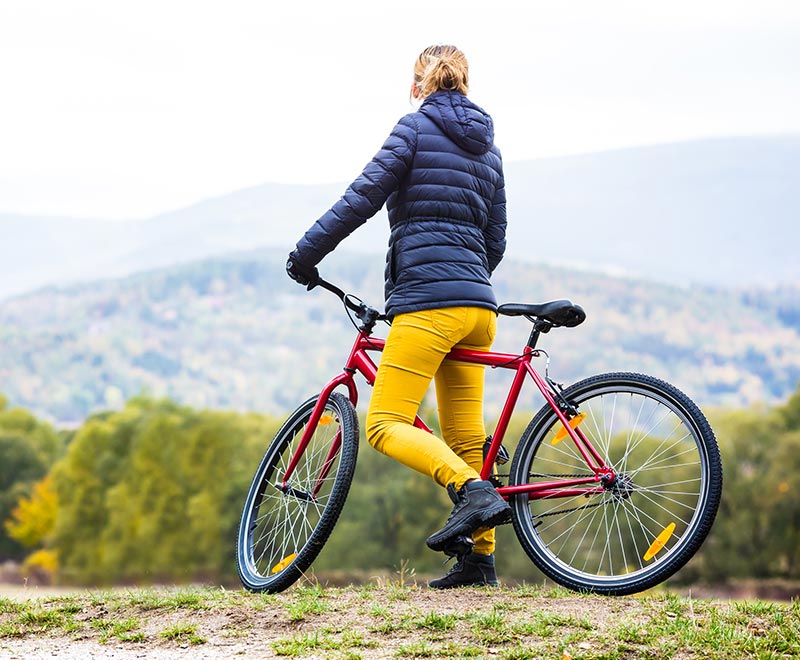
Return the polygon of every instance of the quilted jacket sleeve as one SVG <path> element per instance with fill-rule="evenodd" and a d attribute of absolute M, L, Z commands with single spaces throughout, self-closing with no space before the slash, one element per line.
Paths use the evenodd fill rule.
<path fill-rule="evenodd" d="M 385 203 L 390 194 L 398 189 L 399 184 L 411 166 L 417 142 L 417 130 L 413 119 L 407 115 L 399 121 L 380 150 L 365 168 L 361 174 L 347 189 L 344 194 L 305 234 L 297 244 L 297 256 L 305 264 L 315 266 L 346 237 L 378 212 Z"/>
<path fill-rule="evenodd" d="M 489 271 L 493 272 L 502 259 L 506 248 L 506 228 L 507 224 L 506 209 L 506 198 L 504 178 L 501 174 L 493 200 L 491 214 L 484 233 Z"/>

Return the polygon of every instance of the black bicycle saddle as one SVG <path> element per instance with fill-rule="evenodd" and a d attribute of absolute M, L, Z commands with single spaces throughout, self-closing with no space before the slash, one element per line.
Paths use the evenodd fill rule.
<path fill-rule="evenodd" d="M 531 317 L 546 321 L 556 327 L 562 326 L 567 327 L 574 327 L 582 323 L 586 318 L 586 314 L 582 307 L 573 303 L 569 300 L 563 299 L 536 304 L 516 303 L 507 303 L 499 306 L 497 312 L 502 315 Z"/>

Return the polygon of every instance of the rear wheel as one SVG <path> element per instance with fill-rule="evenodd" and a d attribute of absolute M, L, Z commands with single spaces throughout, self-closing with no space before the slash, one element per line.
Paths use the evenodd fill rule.
<path fill-rule="evenodd" d="M 287 419 L 271 443 L 256 473 L 245 502 L 237 542 L 237 567 L 242 584 L 251 591 L 278 592 L 287 588 L 297 580 L 316 558 L 331 533 L 344 505 L 355 470 L 358 445 L 358 420 L 353 404 L 340 393 L 331 393 L 322 415 L 289 480 L 284 483 L 284 476 L 309 422 L 318 397 L 307 400 Z"/>
<path fill-rule="evenodd" d="M 591 377 L 564 390 L 562 397 L 576 409 L 568 415 L 615 473 L 615 479 L 581 487 L 585 492 L 532 500 L 526 495 L 511 496 L 515 531 L 526 553 L 547 576 L 569 588 L 612 595 L 630 594 L 655 586 L 679 570 L 697 551 L 712 526 L 721 497 L 722 469 L 716 439 L 704 415 L 688 397 L 670 384 L 641 374 L 619 373 Z M 547 406 L 538 413 L 524 433 L 514 457 L 510 481 L 512 485 L 550 482 L 572 478 L 590 477 L 594 474 L 551 408 Z"/>

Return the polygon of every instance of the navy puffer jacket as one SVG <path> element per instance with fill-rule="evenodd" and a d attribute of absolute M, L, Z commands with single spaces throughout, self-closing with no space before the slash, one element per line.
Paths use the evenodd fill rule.
<path fill-rule="evenodd" d="M 428 96 L 419 110 L 402 118 L 378 153 L 335 205 L 317 221 L 297 244 L 296 258 L 310 266 L 316 265 L 348 235 L 376 213 L 386 202 L 391 232 L 385 274 L 386 311 L 390 316 L 418 310 L 457 306 L 473 306 L 497 309 L 489 278 L 505 251 L 506 205 L 501 156 L 494 144 L 493 122 L 488 114 L 460 93 L 442 91 Z"/>

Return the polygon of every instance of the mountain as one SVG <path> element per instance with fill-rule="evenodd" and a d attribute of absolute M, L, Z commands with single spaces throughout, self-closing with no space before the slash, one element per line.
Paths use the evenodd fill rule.
<path fill-rule="evenodd" d="M 621 274 L 685 286 L 692 283 L 720 286 L 776 285 L 800 281 L 800 261 L 795 254 L 800 232 L 796 219 L 800 216 L 800 136 L 704 140 L 506 164 L 509 219 L 509 255 L 526 261 Z M 272 246 L 288 250 L 303 233 L 344 191 L 345 185 L 261 185 L 150 218 L 118 222 L 73 218 L 0 215 L 0 299 L 46 285 L 122 275 L 237 251 Z M 381 254 L 389 236 L 384 212 L 343 242 L 345 250 Z"/>
<path fill-rule="evenodd" d="M 521 244 L 531 247 L 528 256 L 549 262 L 615 270 L 651 279 L 684 285 L 694 283 L 730 286 L 800 282 L 800 263 L 795 245 L 800 238 L 800 137 L 707 140 L 516 164 L 508 169 L 509 194 L 529 190 L 515 199 L 510 237 L 511 254 L 519 255 Z M 519 219 L 529 222 L 521 231 Z"/>
<path fill-rule="evenodd" d="M 312 186 L 267 184 L 196 204 L 192 206 L 146 219 L 122 221 L 60 217 L 43 217 L 0 214 L 0 231 L 4 240 L 0 243 L 0 299 L 42 286 L 126 275 L 140 271 L 256 247 L 272 245 L 291 246 L 301 225 L 310 222 L 340 191 L 341 186 Z"/>
<path fill-rule="evenodd" d="M 0 390 L 10 401 L 60 425 L 76 424 L 94 411 L 120 407 L 125 400 L 142 392 L 169 397 L 193 406 L 284 413 L 315 392 L 340 369 L 355 333 L 338 300 L 321 288 L 307 293 L 284 274 L 284 249 L 248 252 L 139 273 L 133 276 L 44 289 L 0 302 Z M 534 302 L 567 297 L 584 306 L 589 318 L 575 329 L 555 329 L 540 344 L 550 354 L 549 373 L 556 381 L 568 383 L 596 373 L 614 370 L 641 371 L 673 382 L 703 406 L 737 406 L 784 400 L 800 382 L 800 285 L 760 288 L 677 287 L 639 279 L 536 264 L 512 258 L 503 261 L 493 278 L 499 302 Z M 323 276 L 377 306 L 382 304 L 383 258 L 341 250 L 323 268 Z M 495 348 L 504 352 L 518 353 L 530 329 L 526 319 L 500 318 Z M 487 417 L 497 416 L 509 383 L 508 373 L 487 370 Z M 542 404 L 532 388 L 524 390 L 518 410 L 531 414 Z M 543 371 L 546 365 L 544 357 L 535 363 Z M 369 394 L 360 386 L 363 400 Z"/>

